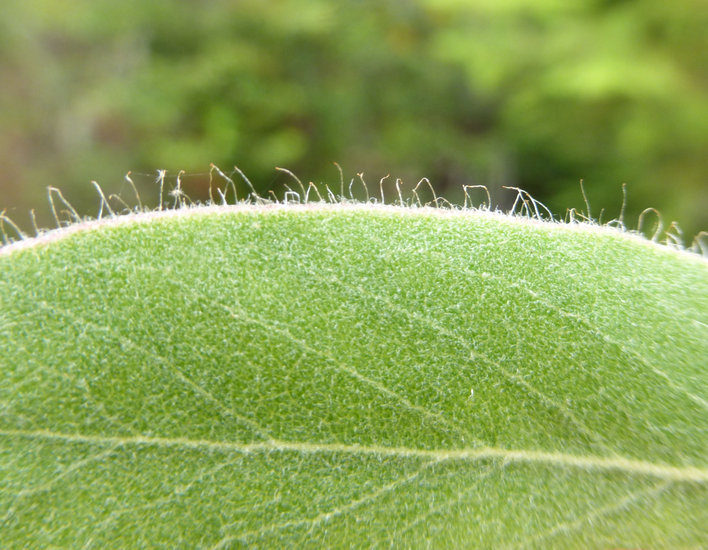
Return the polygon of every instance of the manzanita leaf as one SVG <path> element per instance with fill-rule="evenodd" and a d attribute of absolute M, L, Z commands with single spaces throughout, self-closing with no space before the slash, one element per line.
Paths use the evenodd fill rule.
<path fill-rule="evenodd" d="M 239 547 L 698 548 L 708 541 L 708 261 L 609 229 L 553 224 L 467 211 L 310 205 L 183 210 L 165 215 L 127 218 L 8 248 L 0 254 L 0 545 L 4 548 Z"/>

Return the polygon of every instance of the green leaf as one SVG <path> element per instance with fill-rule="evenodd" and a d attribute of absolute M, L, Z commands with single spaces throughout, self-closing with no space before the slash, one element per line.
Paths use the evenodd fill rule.
<path fill-rule="evenodd" d="M 129 218 L 65 231 L 0 252 L 0 530 L 3 548 L 271 547 L 672 548 L 702 546 L 708 517 L 708 261 L 606 228 L 545 223 L 478 212 L 384 207 L 308 205 L 195 209 Z"/>

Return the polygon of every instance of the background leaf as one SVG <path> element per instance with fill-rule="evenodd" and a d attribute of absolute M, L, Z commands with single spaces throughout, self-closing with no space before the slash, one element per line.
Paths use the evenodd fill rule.
<path fill-rule="evenodd" d="M 708 52 L 708 11 L 703 0 L 664 1 L 452 0 L 326 0 L 152 1 L 4 0 L 0 16 L 0 204 L 23 229 L 32 228 L 29 210 L 34 207 L 40 227 L 54 221 L 45 199 L 47 182 L 61 189 L 81 214 L 96 215 L 97 199 L 89 182 L 96 179 L 108 193 L 133 192 L 122 185 L 125 172 L 150 174 L 137 184 L 143 197 L 155 204 L 155 170 L 193 174 L 187 193 L 195 200 L 208 198 L 209 178 L 204 169 L 212 162 L 226 170 L 236 164 L 251 178 L 262 196 L 279 178 L 273 167 L 284 166 L 317 182 L 339 182 L 331 162 L 338 161 L 349 178 L 362 171 L 372 183 L 391 173 L 386 190 L 395 194 L 395 177 L 412 186 L 424 176 L 449 200 L 462 202 L 462 185 L 487 185 L 494 204 L 506 210 L 514 199 L 501 186 L 521 187 L 562 216 L 567 208 L 584 205 L 577 181 L 583 179 L 593 207 L 614 217 L 622 205 L 622 183 L 627 183 L 626 219 L 632 227 L 645 207 L 658 207 L 668 224 L 675 219 L 684 231 L 686 244 L 708 225 L 708 67 L 701 52 Z"/>

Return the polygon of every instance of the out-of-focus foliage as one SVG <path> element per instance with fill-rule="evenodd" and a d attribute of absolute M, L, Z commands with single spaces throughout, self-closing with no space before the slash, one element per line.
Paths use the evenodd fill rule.
<path fill-rule="evenodd" d="M 628 223 L 646 206 L 657 206 L 668 219 L 677 219 L 689 235 L 708 227 L 708 74 L 706 62 L 708 15 L 701 0 L 667 3 L 659 0 L 566 2 L 546 0 L 288 1 L 202 1 L 6 0 L 0 13 L 0 205 L 22 223 L 30 206 L 43 216 L 45 185 L 57 185 L 81 212 L 95 212 L 98 199 L 88 181 L 96 179 L 109 191 L 118 191 L 125 171 L 149 172 L 159 168 L 204 172 L 212 161 L 226 170 L 237 163 L 262 192 L 282 179 L 273 168 L 282 165 L 313 181 L 339 182 L 333 161 L 341 163 L 349 175 L 362 171 L 371 184 L 389 172 L 411 186 L 425 175 L 450 198 L 460 197 L 462 184 L 488 184 L 499 202 L 514 195 L 499 189 L 503 185 L 522 186 L 559 213 L 582 203 L 578 181 L 584 178 L 592 206 L 609 208 L 605 219 L 619 214 L 622 181 L 629 183 Z M 207 178 L 193 178 L 189 195 L 205 198 Z"/>

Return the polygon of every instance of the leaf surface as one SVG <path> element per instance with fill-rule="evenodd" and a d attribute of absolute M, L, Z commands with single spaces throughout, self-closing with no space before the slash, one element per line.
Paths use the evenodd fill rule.
<path fill-rule="evenodd" d="M 697 547 L 705 543 L 708 509 L 708 261 L 609 230 L 544 224 L 480 213 L 367 207 L 289 207 L 192 210 L 99 227 L 0 255 L 0 529 L 4 547 L 122 547 L 474 547 L 519 548 Z"/>

